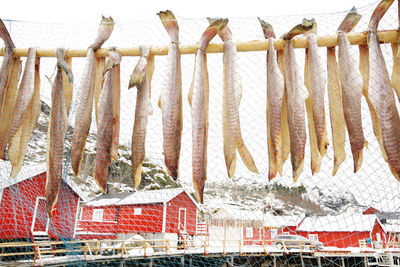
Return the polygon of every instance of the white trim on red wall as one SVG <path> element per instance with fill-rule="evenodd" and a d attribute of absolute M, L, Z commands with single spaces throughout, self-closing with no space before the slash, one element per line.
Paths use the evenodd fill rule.
<path fill-rule="evenodd" d="M 46 198 L 41 196 L 38 196 L 36 199 L 35 205 L 34 212 L 32 220 L 31 231 L 33 235 L 34 233 L 41 234 L 46 234 L 48 233 L 49 225 L 50 220 L 49 219 L 47 215 L 47 219 L 46 228 L 45 232 L 34 232 L 34 228 L 36 219 L 38 206 L 40 198 L 41 199 L 46 200 Z"/>
<path fill-rule="evenodd" d="M 1 189 L 0 192 L 0 205 L 2 200 L 3 194 L 3 189 Z"/>
<path fill-rule="evenodd" d="M 75 238 L 77 225 L 79 218 L 80 220 L 82 215 L 83 209 L 80 208 L 80 199 L 78 198 L 77 208 L 76 212 L 75 221 L 74 227 L 73 238 Z"/>
<path fill-rule="evenodd" d="M 162 229 L 162 233 L 165 233 L 166 231 L 166 220 L 167 206 L 167 202 L 163 202 L 163 220 Z"/>

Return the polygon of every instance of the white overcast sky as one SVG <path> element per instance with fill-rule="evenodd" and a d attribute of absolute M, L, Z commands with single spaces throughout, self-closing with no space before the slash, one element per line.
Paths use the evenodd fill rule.
<path fill-rule="evenodd" d="M 232 1 L 211 0 L 191 1 L 165 0 L 138 0 L 134 1 L 100 0 L 93 1 L 77 0 L 60 1 L 48 0 L 37 1 L 27 0 L 14 0 L 12 1 L 4 1 L 0 10 L 0 18 L 6 19 L 43 22 L 94 21 L 98 21 L 99 15 L 103 14 L 107 16 L 111 15 L 117 21 L 128 21 L 144 19 L 155 15 L 160 10 L 170 9 L 177 15 L 181 17 L 192 18 L 196 18 L 209 16 L 230 17 L 245 17 L 264 16 L 323 13 L 348 10 L 353 6 L 357 7 L 378 2 L 375 0 L 337 0 L 333 1 L 309 0 L 304 0 L 300 1 L 296 0 L 276 1 L 260 0 Z"/>

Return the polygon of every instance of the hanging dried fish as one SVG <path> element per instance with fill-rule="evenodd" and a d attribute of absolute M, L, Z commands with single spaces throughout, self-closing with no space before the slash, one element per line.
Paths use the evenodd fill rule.
<path fill-rule="evenodd" d="M 229 179 L 233 176 L 236 166 L 236 150 L 238 151 L 246 167 L 253 172 L 258 173 L 256 165 L 243 140 L 240 128 L 240 120 L 239 111 L 242 94 L 242 88 L 241 79 L 239 74 L 239 62 L 237 56 L 236 44 L 232 40 L 232 34 L 227 25 L 218 34 L 224 43 L 223 64 L 224 71 L 223 82 L 223 99 L 222 122 L 222 127 L 224 147 L 224 154 Z M 208 18 L 208 20 L 211 24 L 217 20 L 215 19 Z"/>
<path fill-rule="evenodd" d="M 118 158 L 119 139 L 120 125 L 120 64 L 119 64 L 113 67 L 113 91 L 112 89 L 113 95 L 113 106 L 112 110 L 113 116 L 113 136 L 111 150 L 110 155 L 111 153 L 111 158 L 116 161 Z"/>
<path fill-rule="evenodd" d="M 369 65 L 369 72 L 368 93 L 369 99 L 375 110 L 380 126 L 383 146 L 386 153 L 388 163 L 391 171 L 396 178 L 400 181 L 400 120 L 395 101 L 393 90 L 382 52 L 379 43 L 377 35 L 377 29 L 379 22 L 390 6 L 393 2 L 393 0 L 382 0 L 373 13 L 370 20 L 368 28 Z"/>
<path fill-rule="evenodd" d="M 63 69 L 64 71 L 62 72 L 63 78 L 63 87 L 65 100 L 66 106 L 67 116 L 69 113 L 69 111 L 72 100 L 73 94 L 73 84 L 72 65 L 72 60 L 70 56 L 65 56 L 63 65 L 64 63 Z"/>
<path fill-rule="evenodd" d="M 64 57 L 65 52 L 63 48 L 59 48 L 56 50 L 57 58 L 57 71 L 54 83 L 52 89 L 52 103 L 47 138 L 47 165 L 46 194 L 46 207 L 49 217 L 51 217 L 55 205 L 56 205 L 60 188 L 62 178 L 63 166 L 63 161 L 64 140 L 67 127 L 67 115 L 64 91 L 63 85 L 64 87 L 63 65 L 65 64 Z"/>
<path fill-rule="evenodd" d="M 111 150 L 113 135 L 113 80 L 115 67 L 121 62 L 121 56 L 116 52 L 110 49 L 110 53 L 105 71 L 103 88 L 99 99 L 98 108 L 99 111 L 96 149 L 96 156 L 93 176 L 103 193 L 107 193 L 107 181 L 109 164 L 111 163 Z"/>
<path fill-rule="evenodd" d="M 282 144 L 281 123 L 282 105 L 284 90 L 284 79 L 279 69 L 276 55 L 274 49 L 274 42 L 275 34 L 271 25 L 259 19 L 265 38 L 269 40 L 269 47 L 267 53 L 267 107 L 266 111 L 267 115 L 267 136 L 268 144 L 269 166 L 269 180 L 273 179 L 276 175 L 277 172 L 282 173 Z"/>
<path fill-rule="evenodd" d="M 303 23 L 296 26 L 288 33 L 283 36 L 285 42 L 284 46 L 285 60 L 285 89 L 287 105 L 287 113 L 290 138 L 290 148 L 293 178 L 296 182 L 303 169 L 306 139 L 305 117 L 304 102 L 308 95 L 306 91 L 300 70 L 297 64 L 291 39 L 299 34 L 303 34 L 312 28 L 312 24 L 307 20 L 303 20 Z"/>
<path fill-rule="evenodd" d="M 341 164 L 346 159 L 345 144 L 346 135 L 345 132 L 345 125 L 343 105 L 338 65 L 336 58 L 336 52 L 335 47 L 327 47 L 328 81 L 328 90 L 329 100 L 330 116 L 334 154 L 334 166 L 332 175 L 336 174 Z M 361 19 L 361 15 L 357 13 L 355 8 L 352 8 L 346 16 L 339 27 L 342 31 L 347 32 L 351 31 Z"/>
<path fill-rule="evenodd" d="M 285 91 L 284 89 L 282 102 L 281 123 L 281 134 L 282 142 L 281 140 L 282 148 L 282 167 L 284 163 L 288 158 L 290 153 L 290 138 L 288 122 L 287 117 L 287 108 Z M 285 59 L 284 50 L 278 50 L 277 53 L 277 60 L 279 68 L 282 74 L 283 78 L 285 77 Z M 284 88 L 286 87 L 284 84 Z M 282 175 L 282 173 L 279 174 Z"/>
<path fill-rule="evenodd" d="M 179 47 L 179 28 L 175 17 L 171 11 L 167 9 L 167 11 L 158 13 L 161 20 L 170 37 L 170 41 L 168 53 L 168 62 L 167 85 L 162 89 L 158 104 L 162 112 L 163 136 L 163 146 L 165 162 L 168 174 L 175 179 L 177 179 L 179 175 L 179 164 L 181 143 L 182 127 L 183 120 L 182 117 L 182 89 L 181 66 Z"/>
<path fill-rule="evenodd" d="M 40 71 L 39 73 L 40 65 L 40 58 L 36 56 L 34 67 L 34 81 L 28 81 L 33 83 L 34 89 L 33 94 L 22 117 L 21 123 L 14 137 L 10 140 L 10 144 L 8 150 L 8 154 L 10 161 L 12 165 L 11 177 L 14 178 L 19 172 L 22 166 L 23 160 L 25 156 L 28 144 L 40 113 Z"/>
<path fill-rule="evenodd" d="M 348 39 L 346 33 L 351 27 L 351 23 L 343 23 L 338 27 L 339 49 L 339 58 L 338 62 L 339 68 L 339 72 L 341 83 L 343 107 L 345 120 L 349 136 L 352 154 L 353 154 L 354 168 L 354 173 L 361 167 L 363 156 L 363 149 L 366 143 L 363 133 L 361 111 L 361 100 L 363 84 L 362 76 L 357 67 L 357 60 L 356 55 L 352 50 Z"/>
<path fill-rule="evenodd" d="M 0 18 L 0 36 L 3 40 L 5 44 L 4 56 L 0 70 L 0 159 L 5 159 L 5 150 L 7 145 L 8 139 L 8 134 L 9 128 L 11 121 L 16 97 L 17 93 L 18 82 L 20 75 L 22 66 L 19 57 L 16 57 L 13 51 L 15 46 L 7 29 L 2 20 Z"/>
<path fill-rule="evenodd" d="M 192 122 L 192 176 L 194 188 L 199 202 L 203 204 L 203 195 L 205 183 L 207 176 L 207 149 L 208 127 L 209 86 L 207 64 L 207 58 L 205 50 L 209 43 L 215 36 L 219 32 L 225 27 L 228 22 L 228 19 L 219 19 L 212 23 L 204 32 L 200 40 L 198 49 L 196 50 L 194 75 L 189 93 L 188 99 L 191 106 Z"/>
<path fill-rule="evenodd" d="M 98 35 L 95 41 L 88 50 L 86 58 L 86 64 L 84 68 L 81 82 L 77 98 L 79 100 L 77 105 L 73 139 L 72 141 L 71 158 L 71 165 L 74 172 L 75 176 L 79 175 L 82 160 L 85 148 L 86 140 L 90 130 L 92 115 L 92 109 L 94 93 L 95 89 L 96 71 L 99 72 L 96 65 L 95 52 L 109 37 L 113 29 L 114 22 L 111 17 L 107 19 L 103 17 L 98 31 Z"/>
<path fill-rule="evenodd" d="M 319 59 L 316 51 L 318 48 L 316 42 L 315 33 L 310 33 L 310 31 L 306 33 L 307 35 L 308 43 L 309 47 L 306 50 L 305 60 L 304 75 L 305 85 L 309 93 L 309 97 L 305 100 L 308 123 L 310 141 L 311 163 L 311 167 L 312 175 L 319 172 L 321 166 L 321 162 L 322 156 L 318 144 L 318 139 L 317 137 L 318 133 L 316 130 L 316 121 L 314 120 L 313 111 L 317 105 L 316 102 L 321 105 L 321 99 L 319 99 L 318 95 L 321 88 L 317 85 L 320 85 L 314 77 L 314 82 L 311 81 L 313 76 L 313 71 L 316 71 L 318 78 L 321 78 L 319 71 L 322 65 L 318 66 L 321 62 L 316 63 Z M 313 23 L 314 27 L 311 31 L 316 30 L 316 23 Z M 314 101 L 312 101 L 312 92 L 314 92 Z M 325 154 L 326 149 L 323 149 Z M 325 139 L 326 137 L 326 131 L 325 133 Z M 323 109 L 323 102 L 322 107 Z"/>
<path fill-rule="evenodd" d="M 148 115 L 152 115 L 152 110 L 150 98 L 151 98 L 151 81 L 154 69 L 154 56 L 150 56 L 150 46 L 140 46 L 141 56 L 131 76 L 129 84 L 129 89 L 136 85 L 137 89 L 137 95 L 135 111 L 135 119 L 134 123 L 131 147 L 132 151 L 132 155 L 131 158 L 133 174 L 136 189 L 139 186 L 141 181 L 141 167 L 145 157 L 145 144 L 147 127 Z"/>

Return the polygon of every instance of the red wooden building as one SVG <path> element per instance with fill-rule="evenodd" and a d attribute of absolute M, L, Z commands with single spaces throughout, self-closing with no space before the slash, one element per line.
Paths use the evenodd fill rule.
<path fill-rule="evenodd" d="M 321 242 L 326 246 L 342 248 L 351 247 L 360 247 L 360 244 L 365 243 L 370 247 L 374 245 L 375 247 L 384 246 L 387 237 L 384 228 L 376 215 L 352 214 L 339 214 L 341 215 L 330 216 L 306 217 L 296 230 L 296 233 L 312 240 L 317 240 Z"/>
<path fill-rule="evenodd" d="M 263 223 L 263 227 L 245 227 L 243 230 L 243 245 L 259 245 L 263 243 L 266 244 L 270 244 L 273 242 L 271 240 L 278 235 L 285 233 L 291 234 L 295 234 L 295 231 L 301 223 L 305 217 L 305 215 L 274 216 L 267 214 L 262 214 L 258 216 L 262 219 Z"/>
<path fill-rule="evenodd" d="M 76 186 L 70 181 L 62 181 L 60 192 L 53 216 L 50 221 L 47 215 L 45 204 L 46 165 L 23 166 L 16 178 L 10 178 L 11 165 L 8 162 L 0 161 L 0 240 L 31 240 L 37 236 L 56 239 L 69 239 L 73 238 L 78 209 L 81 198 L 84 197 Z"/>
<path fill-rule="evenodd" d="M 196 235 L 198 206 L 195 200 L 186 191 L 181 188 L 174 189 L 167 189 L 114 194 L 102 195 L 86 203 L 82 208 L 76 234 L 76 238 L 88 239 L 92 238 L 101 239 L 122 239 L 126 238 L 131 234 L 170 233 Z"/>

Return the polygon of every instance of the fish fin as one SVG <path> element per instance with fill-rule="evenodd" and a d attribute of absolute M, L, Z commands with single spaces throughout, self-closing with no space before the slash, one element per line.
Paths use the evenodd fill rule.
<path fill-rule="evenodd" d="M 343 20 L 339 27 L 337 31 L 345 32 L 345 33 L 349 32 L 357 25 L 360 20 L 362 16 L 363 15 L 358 14 L 356 9 L 357 8 L 353 7 L 346 16 Z"/>
<path fill-rule="evenodd" d="M 165 11 L 161 11 L 158 13 L 157 14 L 160 18 L 164 26 L 167 31 L 170 38 L 171 42 L 178 43 L 179 41 L 179 29 L 176 18 L 175 17 L 171 10 L 167 10 Z"/>
<path fill-rule="evenodd" d="M 274 38 L 276 38 L 273 28 L 271 24 L 264 21 L 259 17 L 258 18 L 259 22 L 261 26 L 262 30 L 264 34 L 265 39 Z"/>
<path fill-rule="evenodd" d="M 361 167 L 363 160 L 363 149 L 362 149 L 356 153 L 353 153 L 354 167 L 354 173 L 356 173 Z"/>
<path fill-rule="evenodd" d="M 161 97 L 161 93 L 158 99 L 158 106 L 162 111 L 162 104 Z"/>
<path fill-rule="evenodd" d="M 284 34 L 282 38 L 285 40 L 290 40 L 296 36 L 302 34 L 303 34 L 312 29 L 314 26 L 313 22 L 311 20 L 303 19 L 303 21 L 302 23 L 297 25 L 288 32 L 289 33 Z"/>
<path fill-rule="evenodd" d="M 258 174 L 259 172 L 252 157 L 245 144 L 242 137 L 240 127 L 240 123 L 238 127 L 239 129 L 239 134 L 238 139 L 236 145 L 238 151 L 246 167 L 251 171 Z"/>
<path fill-rule="evenodd" d="M 198 49 L 199 49 L 204 52 L 209 43 L 215 36 L 217 34 L 227 25 L 228 21 L 228 19 L 219 19 L 215 21 L 214 21 L 203 33 L 200 40 Z"/>
<path fill-rule="evenodd" d="M 141 176 L 142 170 L 141 172 L 142 162 L 137 168 L 134 173 L 134 182 L 135 186 L 134 189 L 137 189 L 139 186 L 141 182 Z"/>

